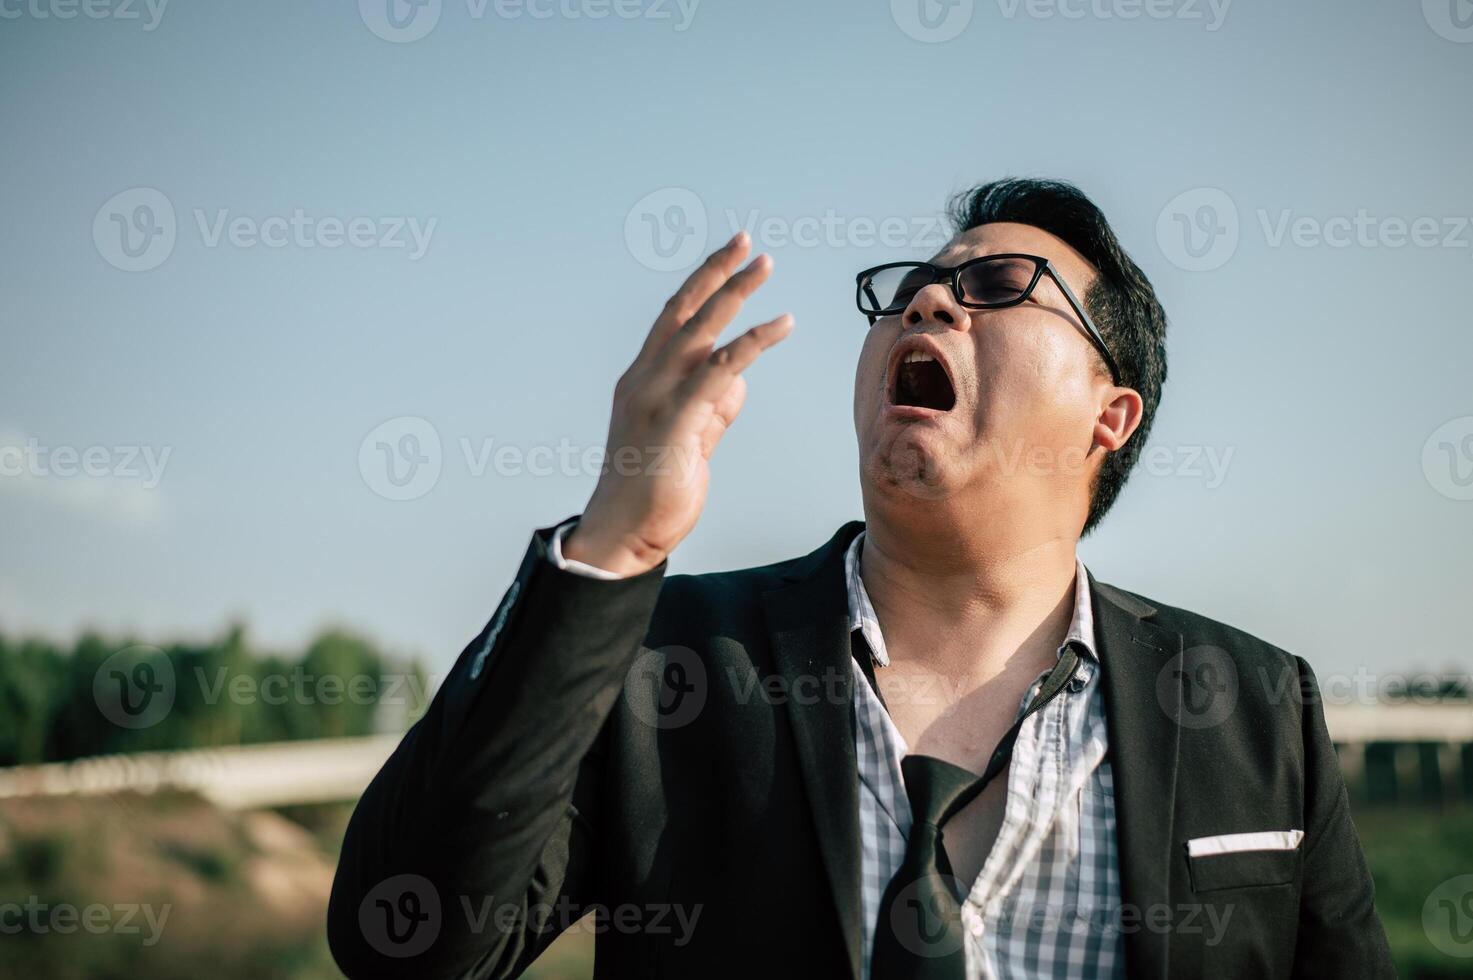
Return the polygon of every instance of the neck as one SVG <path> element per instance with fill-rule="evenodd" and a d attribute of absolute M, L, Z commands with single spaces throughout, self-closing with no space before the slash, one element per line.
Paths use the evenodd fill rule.
<path fill-rule="evenodd" d="M 1046 515 L 1030 514 L 1026 506 L 994 507 L 976 503 L 961 509 L 952 501 L 934 501 L 919 509 L 912 498 L 893 506 L 865 495 L 866 534 L 860 573 L 882 626 L 892 662 L 912 661 L 949 674 L 992 674 L 1015 662 L 1048 663 L 1067 634 L 1074 603 L 1077 532 L 1049 525 Z"/>

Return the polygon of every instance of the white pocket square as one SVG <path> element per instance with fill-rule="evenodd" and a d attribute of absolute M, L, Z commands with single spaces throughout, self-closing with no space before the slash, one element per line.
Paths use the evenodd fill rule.
<path fill-rule="evenodd" d="M 1194 857 L 1224 854 L 1246 851 L 1281 850 L 1295 850 L 1304 837 L 1304 831 L 1295 829 L 1282 831 L 1267 831 L 1221 835 L 1192 839 L 1187 842 L 1189 856 Z"/>

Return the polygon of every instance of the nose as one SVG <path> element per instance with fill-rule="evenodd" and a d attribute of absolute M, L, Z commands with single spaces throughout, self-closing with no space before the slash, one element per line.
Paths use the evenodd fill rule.
<path fill-rule="evenodd" d="M 970 321 L 968 311 L 958 304 L 950 288 L 944 284 L 934 283 L 918 291 L 903 313 L 902 322 L 909 327 L 915 327 L 930 323 L 937 323 L 953 329 L 966 329 Z"/>

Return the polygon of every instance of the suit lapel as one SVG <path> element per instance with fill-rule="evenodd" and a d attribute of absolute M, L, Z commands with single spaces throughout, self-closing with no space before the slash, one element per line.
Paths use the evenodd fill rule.
<path fill-rule="evenodd" d="M 765 613 L 777 670 L 784 680 L 789 716 L 824 866 L 834 896 L 852 977 L 859 975 L 862 922 L 857 766 L 853 730 L 853 693 L 847 598 L 843 565 L 845 550 L 863 524 L 853 522 L 844 526 L 825 546 L 798 562 L 780 587 L 764 593 Z"/>
<path fill-rule="evenodd" d="M 1164 978 L 1168 973 L 1169 933 L 1146 925 L 1154 907 L 1171 907 L 1170 880 L 1180 725 L 1182 682 L 1179 670 L 1182 636 L 1148 621 L 1156 610 L 1135 596 L 1096 582 L 1091 578 L 1114 787 L 1122 903 L 1132 914 L 1125 921 L 1135 926 L 1123 936 L 1129 976 Z"/>

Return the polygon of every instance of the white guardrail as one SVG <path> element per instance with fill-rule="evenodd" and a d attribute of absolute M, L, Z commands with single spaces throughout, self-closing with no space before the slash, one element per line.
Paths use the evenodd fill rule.
<path fill-rule="evenodd" d="M 397 745 L 399 734 L 353 738 L 283 742 L 220 748 L 94 757 L 69 762 L 0 769 L 0 798 L 180 789 L 194 791 L 224 808 L 242 809 L 355 800 Z M 1473 744 L 1473 704 L 1464 702 L 1428 704 L 1326 706 L 1327 723 L 1334 741 L 1345 746 L 1374 742 Z"/>
<path fill-rule="evenodd" d="M 0 797 L 106 794 L 127 791 L 150 793 L 161 789 L 191 790 L 227 809 L 243 809 L 356 800 L 402 738 L 398 735 L 295 741 L 218 748 L 93 757 L 68 762 L 0 769 Z"/>

